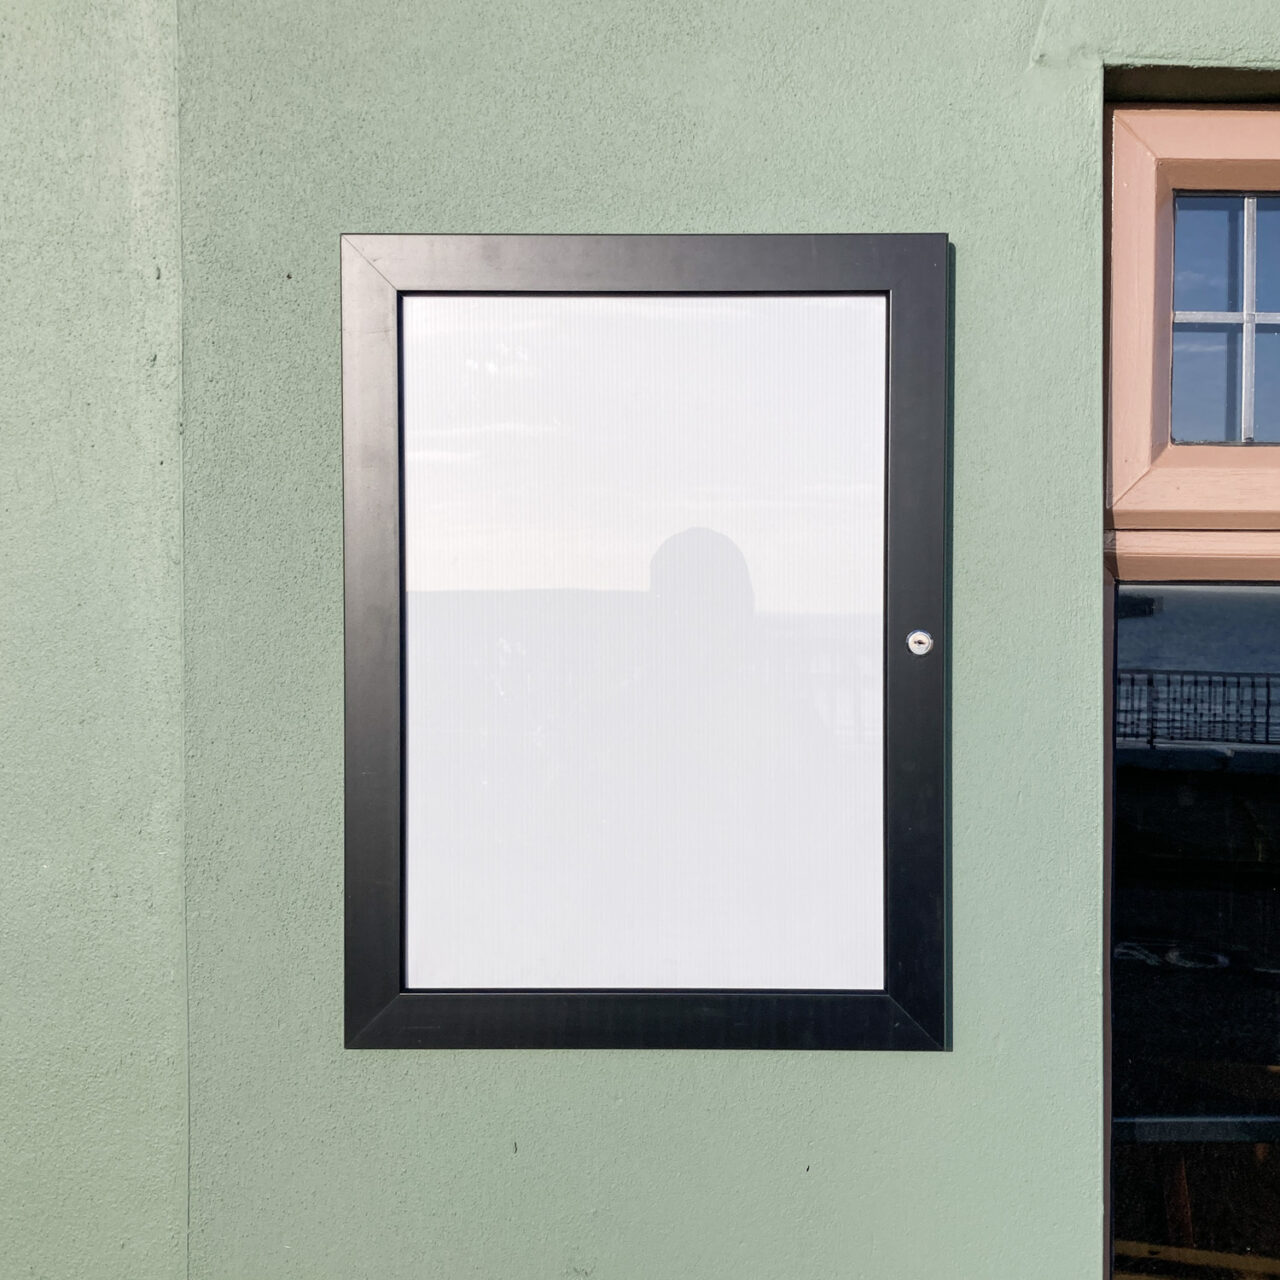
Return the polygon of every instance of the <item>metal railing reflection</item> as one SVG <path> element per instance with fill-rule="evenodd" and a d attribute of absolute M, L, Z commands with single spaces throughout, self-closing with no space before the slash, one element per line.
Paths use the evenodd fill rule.
<path fill-rule="evenodd" d="M 1164 743 L 1209 743 L 1280 746 L 1280 675 L 1257 673 L 1217 673 L 1159 670 L 1133 670 L 1116 672 L 1115 732 L 1117 745 L 1141 743 L 1151 747 Z"/>

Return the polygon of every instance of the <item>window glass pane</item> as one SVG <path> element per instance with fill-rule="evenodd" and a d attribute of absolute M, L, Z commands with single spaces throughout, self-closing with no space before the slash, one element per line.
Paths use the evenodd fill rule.
<path fill-rule="evenodd" d="M 1238 325 L 1179 324 L 1174 326 L 1172 388 L 1172 439 L 1176 442 L 1222 442 L 1240 439 L 1240 365 L 1241 331 Z"/>
<path fill-rule="evenodd" d="M 1201 195 L 1180 194 L 1175 197 L 1175 250 L 1174 309 L 1180 311 L 1239 311 L 1242 305 L 1243 196 Z"/>
<path fill-rule="evenodd" d="M 1269 1143 L 1190 1143 L 1116 1144 L 1113 1159 L 1115 1183 L 1127 1190 L 1114 1206 L 1115 1280 L 1259 1280 L 1280 1275 L 1280 1265 L 1266 1262 L 1280 1256 L 1280 1145 Z"/>
<path fill-rule="evenodd" d="M 1259 311 L 1280 312 L 1280 197 L 1257 198 L 1257 273 L 1256 306 Z"/>
<path fill-rule="evenodd" d="M 1280 1147 L 1280 1059 L 1280 585 L 1125 585 L 1117 593 L 1112 951 L 1113 1110 L 1115 1119 L 1113 1177 L 1116 1275 L 1173 1274 L 1168 1248 L 1197 1250 L 1206 1275 L 1236 1275 L 1235 1258 L 1280 1258 Z"/>
<path fill-rule="evenodd" d="M 1259 325 L 1256 331 L 1255 390 L 1255 416 L 1254 439 L 1261 442 L 1280 443 L 1280 326 Z"/>

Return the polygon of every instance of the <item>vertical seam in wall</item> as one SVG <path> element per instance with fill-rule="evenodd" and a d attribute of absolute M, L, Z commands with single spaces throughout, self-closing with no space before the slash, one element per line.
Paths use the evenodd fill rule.
<path fill-rule="evenodd" d="M 180 753 L 179 770 L 180 799 L 178 820 L 180 859 L 179 863 L 182 936 L 182 971 L 184 1014 L 185 1144 L 183 1275 L 188 1280 L 191 1274 L 192 1107 L 191 1060 L 191 1001 L 189 951 L 186 819 L 187 803 L 187 683 L 185 611 L 186 589 L 186 517 L 185 366 L 185 277 L 183 209 L 181 43 L 181 0 L 173 0 L 173 92 L 174 210 L 176 237 L 178 307 L 177 331 L 178 534 L 179 712 Z"/>

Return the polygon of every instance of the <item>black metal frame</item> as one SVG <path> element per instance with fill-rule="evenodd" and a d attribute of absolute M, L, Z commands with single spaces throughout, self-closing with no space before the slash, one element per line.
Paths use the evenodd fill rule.
<path fill-rule="evenodd" d="M 667 236 L 344 236 L 342 255 L 346 638 L 346 1045 L 352 1048 L 747 1048 L 935 1050 L 949 1048 L 947 841 L 947 480 L 949 249 L 945 235 Z M 406 991 L 403 979 L 399 298 L 418 292 L 510 293 L 881 294 L 889 299 L 885 649 L 885 862 L 886 986 L 883 991 L 599 990 Z M 932 634 L 933 649 L 921 657 L 909 652 L 905 637 L 916 628 Z"/>

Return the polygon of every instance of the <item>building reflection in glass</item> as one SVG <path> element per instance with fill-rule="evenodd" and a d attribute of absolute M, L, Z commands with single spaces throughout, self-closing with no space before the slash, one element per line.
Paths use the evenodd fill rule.
<path fill-rule="evenodd" d="M 1280 1138 L 1280 588 L 1272 586 L 1123 585 L 1117 594 L 1112 986 L 1114 1151 L 1113 1192 L 1116 1275 L 1280 1275 L 1280 1268 L 1258 1271 L 1259 1256 L 1280 1259 L 1280 1158 L 1271 1144 Z"/>

